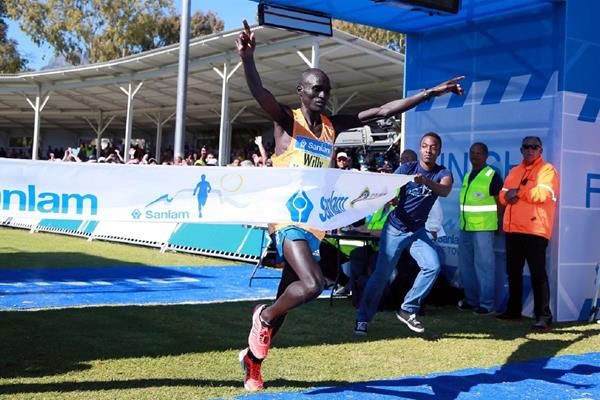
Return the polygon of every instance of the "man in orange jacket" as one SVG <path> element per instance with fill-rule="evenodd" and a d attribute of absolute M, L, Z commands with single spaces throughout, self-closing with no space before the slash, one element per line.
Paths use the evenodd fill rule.
<path fill-rule="evenodd" d="M 552 316 L 549 305 L 549 285 L 545 268 L 546 248 L 552 232 L 554 216 L 559 189 L 559 176 L 554 166 L 542 159 L 543 150 L 541 138 L 533 136 L 523 138 L 521 149 L 523 162 L 509 171 L 499 196 L 500 203 L 506 207 L 503 220 L 503 229 L 506 234 L 506 260 L 509 289 L 509 299 L 506 311 L 498 317 L 504 319 L 521 319 L 523 285 L 522 281 L 524 262 L 527 261 L 530 271 L 534 299 L 535 329 L 548 329 L 552 321 Z"/>

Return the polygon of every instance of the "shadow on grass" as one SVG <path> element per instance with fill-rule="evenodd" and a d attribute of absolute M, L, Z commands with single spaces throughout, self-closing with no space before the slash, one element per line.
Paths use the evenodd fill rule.
<path fill-rule="evenodd" d="M 0 247 L 0 265 L 1 269 L 19 268 L 20 269 L 27 268 L 53 268 L 88 267 L 102 267 L 114 265 L 117 266 L 142 266 L 149 265 L 137 262 L 129 262 L 117 259 L 112 259 L 108 257 L 102 257 L 76 252 L 22 252 L 18 249 L 4 247 Z"/>
<path fill-rule="evenodd" d="M 52 383 L 27 383 L 7 384 L 0 386 L 0 394 L 42 393 L 55 392 L 63 393 L 65 392 L 98 391 L 153 388 L 168 387 L 190 387 L 194 388 L 203 387 L 239 388 L 240 384 L 240 380 L 231 381 L 225 380 L 183 379 L 133 379 L 131 380 L 87 381 Z M 297 381 L 282 379 L 277 379 L 268 382 L 269 389 L 278 388 L 306 388 L 314 385 L 314 382 L 302 381 Z M 322 385 L 332 386 L 345 385 L 350 383 L 346 381 L 324 381 Z"/>
<path fill-rule="evenodd" d="M 193 305 L 127 307 L 107 307 L 0 313 L 0 378 L 17 378 L 42 377 L 89 369 L 92 361 L 101 360 L 164 356 L 223 351 L 242 348 L 247 339 L 251 311 L 254 302 Z M 455 307 L 430 308 L 424 322 L 427 329 L 422 339 L 428 341 L 450 338 L 473 340 L 484 338 L 506 341 L 527 338 L 509 358 L 511 362 L 551 357 L 572 343 L 600 334 L 600 325 L 582 329 L 572 324 L 559 324 L 550 334 L 570 335 L 567 340 L 555 340 L 542 334 L 530 335 L 530 320 L 509 323 L 491 318 L 483 318 L 459 312 Z M 307 304 L 291 313 L 281 332 L 272 342 L 275 347 L 309 346 L 327 344 L 360 343 L 366 339 L 355 337 L 352 331 L 355 310 L 348 302 L 336 301 L 331 308 L 326 299 Z M 0 386 L 0 393 L 22 393 L 44 391 L 86 390 L 107 389 L 113 386 L 140 387 L 163 385 L 192 385 L 239 386 L 239 381 L 159 379 L 106 382 L 11 384 Z M 366 340 L 370 341 L 419 337 L 395 320 L 392 313 L 379 313 Z M 269 381 L 269 387 L 294 387 L 305 389 L 314 386 L 315 382 L 277 380 Z M 474 378 L 484 384 L 505 378 L 502 369 L 493 376 L 478 373 Z M 446 388 L 453 377 L 441 378 L 424 379 L 425 384 Z M 540 379 L 560 375 L 560 371 L 546 371 L 540 366 Z M 346 382 L 319 382 L 320 386 L 347 384 Z M 591 367 L 575 373 L 587 373 L 592 371 Z M 451 392 L 445 398 L 454 398 Z M 413 397 L 418 399 L 431 397 Z"/>
<path fill-rule="evenodd" d="M 599 387 L 595 378 L 587 381 L 596 383 L 574 383 L 564 379 L 568 375 L 577 375 L 581 377 L 600 374 L 600 366 L 584 364 L 570 365 L 563 369 L 544 367 L 550 359 L 543 359 L 525 363 L 507 364 L 496 370 L 480 371 L 449 375 L 440 375 L 429 377 L 422 377 L 393 379 L 350 384 L 352 385 L 319 389 L 308 391 L 309 396 L 329 394 L 338 399 L 340 393 L 352 392 L 357 394 L 363 394 L 398 397 L 404 399 L 427 400 L 448 400 L 457 399 L 461 394 L 468 393 L 477 386 L 481 385 L 473 395 L 482 398 L 501 398 L 507 395 L 506 387 L 482 386 L 487 385 L 509 384 L 509 390 L 514 396 L 509 395 L 511 399 L 530 397 L 525 394 L 527 389 L 535 389 L 535 382 L 543 382 L 560 386 L 553 388 L 563 391 L 567 387 L 574 389 L 587 389 Z M 568 377 L 578 381 L 582 380 L 572 376 Z M 542 392 L 548 394 L 547 386 Z M 520 386 L 510 384 L 522 384 Z"/>

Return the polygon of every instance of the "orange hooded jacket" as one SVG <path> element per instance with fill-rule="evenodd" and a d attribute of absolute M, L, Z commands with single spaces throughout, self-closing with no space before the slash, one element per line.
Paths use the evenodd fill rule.
<path fill-rule="evenodd" d="M 523 162 L 509 171 L 499 196 L 500 203 L 506 207 L 503 220 L 503 230 L 507 233 L 522 233 L 540 236 L 550 239 L 553 226 L 556 204 L 559 192 L 559 175 L 555 168 L 540 157 L 532 165 L 526 166 Z M 519 200 L 514 204 L 508 204 L 505 198 L 507 190 L 519 188 L 518 196 Z"/>

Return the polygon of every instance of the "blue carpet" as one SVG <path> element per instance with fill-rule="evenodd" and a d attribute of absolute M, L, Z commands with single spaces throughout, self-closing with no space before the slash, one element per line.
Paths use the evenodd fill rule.
<path fill-rule="evenodd" d="M 132 305 L 153 304 L 204 303 L 251 299 L 274 298 L 279 279 L 254 279 L 251 287 L 247 286 L 253 266 L 241 266 L 210 267 L 111 267 L 89 268 L 39 269 L 3 270 L 0 279 L 0 310 L 69 307 L 104 305 Z M 263 276 L 280 277 L 280 271 L 262 268 L 257 275 Z"/>
<path fill-rule="evenodd" d="M 315 400 L 370 399 L 459 400 L 474 399 L 497 400 L 596 400 L 600 399 L 600 353 L 589 353 L 582 355 L 571 355 L 510 364 L 486 369 L 468 369 L 447 373 L 438 373 L 420 377 L 408 377 L 350 384 L 337 387 L 317 388 L 297 393 L 263 393 L 242 396 L 237 399 L 254 400 L 284 400 L 307 399 Z"/>

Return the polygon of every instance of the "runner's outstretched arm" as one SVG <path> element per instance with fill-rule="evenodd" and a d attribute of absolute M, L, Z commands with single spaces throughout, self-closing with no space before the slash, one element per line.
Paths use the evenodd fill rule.
<path fill-rule="evenodd" d="M 357 114 L 362 123 L 371 121 L 375 119 L 385 118 L 394 115 L 410 110 L 419 104 L 432 98 L 444 95 L 451 92 L 461 96 L 464 92 L 459 83 L 465 76 L 459 76 L 439 84 L 432 88 L 419 93 L 407 98 L 392 101 L 381 106 L 362 111 Z"/>
<path fill-rule="evenodd" d="M 337 132 L 360 126 L 373 121 L 403 113 L 432 98 L 444 95 L 451 92 L 462 96 L 464 92 L 459 83 L 465 76 L 459 76 L 439 84 L 432 88 L 426 90 L 407 98 L 392 101 L 380 106 L 364 110 L 355 115 L 337 115 L 331 118 Z"/>

